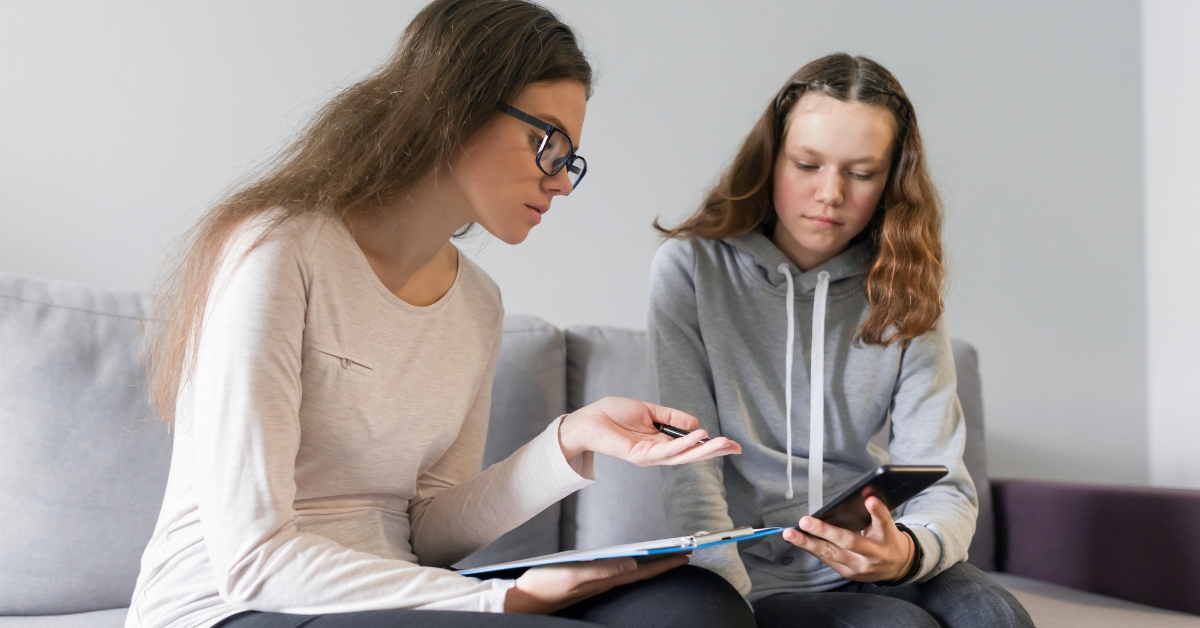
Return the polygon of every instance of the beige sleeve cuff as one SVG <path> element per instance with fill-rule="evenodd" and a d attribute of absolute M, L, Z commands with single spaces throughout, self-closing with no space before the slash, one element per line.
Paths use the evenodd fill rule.
<path fill-rule="evenodd" d="M 595 481 L 594 470 L 594 452 L 586 451 L 576 457 L 565 462 L 578 477 L 591 481 Z M 569 415 L 564 414 L 557 417 L 539 438 L 549 438 L 548 434 L 554 434 L 552 439 L 555 448 L 559 453 L 559 458 L 565 458 L 562 454 L 559 433 L 562 421 Z"/>

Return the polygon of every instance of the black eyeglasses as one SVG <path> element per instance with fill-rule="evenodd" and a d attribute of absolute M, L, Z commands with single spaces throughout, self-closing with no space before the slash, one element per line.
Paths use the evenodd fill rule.
<path fill-rule="evenodd" d="M 545 134 L 537 150 L 536 161 L 540 171 L 549 176 L 555 176 L 565 167 L 573 189 L 577 188 L 587 171 L 587 160 L 576 154 L 573 143 L 566 133 L 554 126 L 513 107 L 501 105 L 498 109 L 506 114 L 542 130 Z"/>

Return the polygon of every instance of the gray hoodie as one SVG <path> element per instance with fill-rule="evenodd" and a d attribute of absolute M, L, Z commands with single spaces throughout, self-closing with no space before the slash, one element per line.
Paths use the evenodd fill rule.
<path fill-rule="evenodd" d="M 710 434 L 728 436 L 742 445 L 743 454 L 664 469 L 664 502 L 673 533 L 681 535 L 746 526 L 793 526 L 820 503 L 819 488 L 829 498 L 881 463 L 945 465 L 950 474 L 893 513 L 913 532 L 925 556 L 913 581 L 924 581 L 965 558 L 977 515 L 976 491 L 962 459 L 965 434 L 949 338 L 943 323 L 914 340 L 882 347 L 854 341 L 869 309 L 863 286 L 870 260 L 866 244 L 858 244 L 817 268 L 801 273 L 766 236 L 757 231 L 716 241 L 700 238 L 667 240 L 657 253 L 652 266 L 649 323 L 651 362 L 662 404 L 692 413 Z M 830 590 L 848 581 L 819 561 L 776 535 L 737 546 L 727 545 L 697 553 L 692 562 L 719 572 L 753 602 L 775 593 Z M 871 437 L 889 425 L 891 430 L 888 451 L 868 444 Z"/>

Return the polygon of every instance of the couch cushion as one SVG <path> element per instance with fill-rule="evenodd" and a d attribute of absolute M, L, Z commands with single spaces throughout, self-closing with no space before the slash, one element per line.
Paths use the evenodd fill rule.
<path fill-rule="evenodd" d="M 598 481 L 564 500 L 562 549 L 587 549 L 669 536 L 669 529 L 662 503 L 662 480 L 660 470 L 655 467 L 642 468 L 598 454 L 595 458 L 595 473 Z M 657 395 L 651 388 L 648 370 L 645 332 L 598 327 L 573 327 L 566 330 L 567 356 L 567 401 L 571 411 L 607 396 L 621 396 L 646 400 L 654 399 Z"/>
<path fill-rule="evenodd" d="M 139 295 L 0 274 L 0 434 L 0 504 L 0 615 L 74 613 L 128 606 L 139 569 L 141 554 L 152 533 L 165 489 L 172 442 L 165 425 L 151 409 L 138 357 L 139 332 L 145 305 Z"/>
<path fill-rule="evenodd" d="M 562 331 L 532 316 L 506 316 L 504 323 L 501 350 L 494 383 L 489 428 L 484 461 L 486 467 L 503 460 L 539 434 L 557 417 L 566 412 L 566 350 Z M 461 568 L 481 566 L 557 552 L 559 548 L 560 504 L 555 504 L 526 523 L 511 531 L 456 565 Z"/>
<path fill-rule="evenodd" d="M 957 380 L 957 393 L 963 410 L 967 431 L 967 440 L 964 452 L 964 461 L 975 484 L 978 495 L 979 507 L 975 534 L 970 545 L 968 562 L 985 571 L 995 570 L 995 522 L 990 485 L 988 481 L 981 382 L 977 353 L 973 346 L 964 341 L 955 339 L 952 344 Z"/>
<path fill-rule="evenodd" d="M 116 608 L 114 609 L 59 615 L 23 616 L 0 616 L 0 628 L 123 628 L 128 608 Z"/>
<path fill-rule="evenodd" d="M 1200 616 L 1191 615 L 1152 607 L 1032 579 L 1001 573 L 988 573 L 990 577 L 1011 592 L 1029 612 L 1035 624 L 1041 628 L 1111 628 L 1135 626 L 1139 628 L 1200 628 Z"/>

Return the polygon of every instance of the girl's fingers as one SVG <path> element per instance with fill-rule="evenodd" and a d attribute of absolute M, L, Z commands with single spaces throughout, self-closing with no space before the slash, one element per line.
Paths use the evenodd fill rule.
<path fill-rule="evenodd" d="M 871 527 L 877 536 L 877 538 L 886 539 L 895 528 L 895 524 L 887 507 L 880 499 L 874 496 L 868 496 L 865 501 L 865 505 L 872 518 Z"/>
<path fill-rule="evenodd" d="M 858 555 L 824 539 L 792 529 L 784 530 L 784 537 L 788 542 L 813 555 L 842 575 L 848 577 L 862 573 L 864 558 Z"/>
<path fill-rule="evenodd" d="M 810 516 L 800 518 L 799 528 L 811 535 L 830 542 L 835 545 L 856 552 L 865 539 L 861 535 L 825 522 Z"/>

